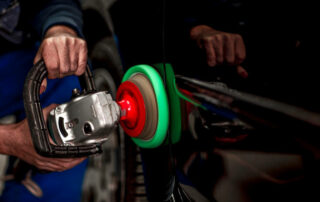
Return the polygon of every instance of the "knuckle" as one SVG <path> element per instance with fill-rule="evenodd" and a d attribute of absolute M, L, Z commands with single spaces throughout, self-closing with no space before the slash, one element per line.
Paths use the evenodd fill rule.
<path fill-rule="evenodd" d="M 51 38 L 46 38 L 48 39 L 44 39 L 42 42 L 43 45 L 51 45 L 53 43 L 53 39 Z"/>
<path fill-rule="evenodd" d="M 214 41 L 217 43 L 221 43 L 223 39 L 223 36 L 221 35 L 215 35 L 214 37 Z"/>
<path fill-rule="evenodd" d="M 87 46 L 85 41 L 81 39 L 76 39 L 75 43 L 76 43 L 79 48 L 82 49 L 86 48 Z"/>
<path fill-rule="evenodd" d="M 67 38 L 67 39 L 69 43 L 74 44 L 76 43 L 76 38 L 70 37 Z"/>
<path fill-rule="evenodd" d="M 51 43 L 52 43 L 50 39 L 44 39 L 42 42 L 41 46 L 45 49 L 47 46 L 51 45 Z"/>
<path fill-rule="evenodd" d="M 239 34 L 234 34 L 234 38 L 238 40 L 242 40 L 242 36 Z"/>
<path fill-rule="evenodd" d="M 77 40 L 79 41 L 79 45 L 85 47 L 87 46 L 87 44 L 85 40 L 81 39 Z"/>
<path fill-rule="evenodd" d="M 64 44 L 66 44 L 67 40 L 68 39 L 64 36 L 60 36 L 57 40 L 57 42 Z"/>
<path fill-rule="evenodd" d="M 206 36 L 202 39 L 206 42 L 209 42 L 213 40 L 214 38 L 214 36 Z"/>

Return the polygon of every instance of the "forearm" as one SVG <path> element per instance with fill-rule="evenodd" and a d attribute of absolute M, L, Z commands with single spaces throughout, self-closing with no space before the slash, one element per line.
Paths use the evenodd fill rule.
<path fill-rule="evenodd" d="M 12 141 L 14 140 L 15 128 L 15 124 L 11 124 L 7 125 L 0 125 L 0 154 L 2 154 L 11 155 L 12 151 Z"/>

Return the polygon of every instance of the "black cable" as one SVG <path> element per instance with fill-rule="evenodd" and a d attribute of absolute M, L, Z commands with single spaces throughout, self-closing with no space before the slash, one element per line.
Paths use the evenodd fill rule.
<path fill-rule="evenodd" d="M 179 184 L 179 183 L 176 178 L 176 167 L 173 149 L 172 138 L 170 131 L 171 124 L 167 132 L 168 144 L 169 162 L 168 166 L 170 166 L 172 176 L 170 184 L 171 184 L 170 189 L 171 187 L 171 196 L 167 196 L 169 197 L 168 201 L 192 201 L 189 197 L 182 189 Z M 166 90 L 167 88 L 167 82 L 166 73 L 167 75 L 166 66 L 166 61 L 167 63 L 166 56 L 166 26 L 166 13 L 167 9 L 166 0 L 163 0 L 162 3 L 162 55 L 162 60 L 163 68 L 164 72 L 163 77 L 165 88 Z M 169 116 L 169 120 L 170 122 L 170 118 Z"/>
<path fill-rule="evenodd" d="M 163 68 L 164 72 L 163 77 L 165 88 L 166 90 L 167 88 L 167 82 L 166 73 L 167 75 L 166 66 L 166 61 L 167 63 L 166 56 L 166 0 L 163 0 L 162 3 L 162 30 L 161 28 L 162 34 L 162 60 Z M 170 158 L 170 162 L 172 171 L 175 172 L 175 167 L 173 151 L 172 146 L 172 139 L 170 131 L 170 128 L 167 132 L 168 141 L 168 145 Z M 169 116 L 169 120 L 170 122 L 170 118 Z"/>
<path fill-rule="evenodd" d="M 163 77 L 165 88 L 166 90 L 167 88 L 167 82 L 166 73 L 167 75 L 166 66 L 166 61 L 167 63 L 166 54 L 166 13 L 167 9 L 166 0 L 163 0 L 162 3 L 162 26 L 161 30 L 162 36 L 162 60 L 163 68 L 164 72 Z M 174 158 L 172 142 L 172 137 L 170 131 L 170 126 L 167 132 L 168 143 L 169 157 L 169 165 L 167 165 L 172 167 L 168 169 L 171 169 L 172 175 L 173 178 L 172 183 L 174 183 L 172 187 L 172 193 L 173 193 L 176 181 L 175 178 L 175 174 L 176 168 Z M 169 116 L 169 120 L 170 122 L 170 118 Z"/>

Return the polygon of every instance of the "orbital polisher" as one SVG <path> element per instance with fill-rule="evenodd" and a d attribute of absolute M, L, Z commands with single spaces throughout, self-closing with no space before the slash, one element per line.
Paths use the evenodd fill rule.
<path fill-rule="evenodd" d="M 47 124 L 45 123 L 40 102 L 39 91 L 42 80 L 47 76 L 47 70 L 44 61 L 39 61 L 29 72 L 26 79 L 24 87 L 24 105 L 29 125 L 34 146 L 37 152 L 43 156 L 54 157 L 75 157 L 86 156 L 102 152 L 101 149 L 101 144 L 107 140 L 110 133 L 119 123 L 127 135 L 131 136 L 134 142 L 139 146 L 145 148 L 156 148 L 164 142 L 168 130 L 169 120 L 169 113 L 168 98 L 163 81 L 157 70 L 150 66 L 146 65 L 138 65 L 131 68 L 127 71 L 117 91 L 115 102 L 107 91 L 96 91 L 89 66 L 87 66 L 85 73 L 79 79 L 82 86 L 82 91 L 74 89 L 72 93 L 72 99 L 67 103 L 62 104 L 58 106 L 49 113 Z M 53 143 L 49 142 L 51 137 Z"/>

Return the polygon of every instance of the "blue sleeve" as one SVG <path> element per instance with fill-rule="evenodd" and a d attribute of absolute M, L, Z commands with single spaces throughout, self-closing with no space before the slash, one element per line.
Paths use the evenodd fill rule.
<path fill-rule="evenodd" d="M 77 0 L 50 0 L 45 3 L 40 9 L 39 13 L 35 17 L 32 22 L 34 28 L 38 35 L 43 38 L 47 30 L 51 27 L 55 25 L 64 25 L 69 27 L 76 31 L 79 36 L 83 38 L 84 36 L 82 32 L 83 23 L 82 18 L 82 14 L 80 4 Z"/>

